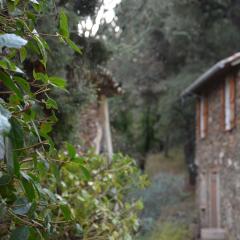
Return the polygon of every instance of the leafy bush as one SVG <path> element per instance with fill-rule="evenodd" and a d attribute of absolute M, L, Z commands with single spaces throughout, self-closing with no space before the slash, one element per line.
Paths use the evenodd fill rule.
<path fill-rule="evenodd" d="M 137 215 L 143 206 L 142 201 L 130 199 L 126 202 L 126 197 L 132 189 L 143 187 L 147 183 L 146 176 L 141 175 L 133 160 L 130 158 L 121 154 L 115 155 L 111 163 L 108 162 L 107 158 L 90 153 L 83 157 L 76 157 L 71 162 L 67 162 L 67 157 L 63 154 L 61 155 L 62 161 L 67 163 L 61 169 L 61 181 L 60 186 L 62 196 L 69 204 L 71 213 L 68 217 L 76 220 L 76 228 L 79 237 L 86 239 L 131 239 L 131 233 L 137 231 L 139 224 Z M 62 230 L 63 236 L 65 232 L 66 237 L 71 238 L 77 234 L 73 232 L 72 226 L 66 226 Z"/>
<path fill-rule="evenodd" d="M 66 81 L 60 77 L 49 76 L 46 70 L 48 53 L 51 51 L 43 36 L 56 37 L 61 43 L 66 44 L 78 53 L 82 53 L 77 45 L 70 40 L 68 26 L 68 17 L 62 9 L 58 14 L 54 1 L 36 0 L 11 0 L 0 2 L 0 13 L 4 12 L 0 17 L 0 89 L 1 93 L 0 112 L 0 238 L 13 240 L 72 239 L 110 239 L 131 239 L 131 233 L 138 228 L 137 212 L 142 208 L 141 202 L 137 201 L 126 202 L 124 197 L 132 185 L 137 186 L 144 185 L 145 177 L 141 177 L 132 159 L 117 154 L 110 164 L 103 156 L 96 156 L 90 153 L 80 156 L 72 145 L 66 144 L 66 151 L 58 151 L 51 136 L 52 131 L 57 120 L 55 112 L 58 108 L 57 102 L 47 93 L 54 88 L 66 91 Z M 47 14 L 55 15 L 58 20 L 59 29 L 57 33 L 37 33 L 37 26 L 38 19 Z"/>

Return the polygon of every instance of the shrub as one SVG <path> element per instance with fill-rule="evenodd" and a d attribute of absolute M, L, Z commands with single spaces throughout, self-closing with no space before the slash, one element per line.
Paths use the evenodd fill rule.
<path fill-rule="evenodd" d="M 62 198 L 69 203 L 70 211 L 69 218 L 74 219 L 75 225 L 64 226 L 66 228 L 61 229 L 62 235 L 71 239 L 77 235 L 80 239 L 105 239 L 113 240 L 116 239 L 132 239 L 131 236 L 139 227 L 138 214 L 143 207 L 142 201 L 132 199 L 125 200 L 131 189 L 141 188 L 145 186 L 147 182 L 146 176 L 140 174 L 134 160 L 121 154 L 116 154 L 110 164 L 106 157 L 89 153 L 83 157 L 77 157 L 72 161 L 64 164 L 60 171 L 61 177 L 60 189 Z M 63 162 L 66 161 L 66 156 L 63 154 L 59 155 Z"/>
<path fill-rule="evenodd" d="M 54 88 L 66 90 L 66 81 L 59 77 L 47 75 L 47 60 L 48 54 L 51 50 L 44 38 L 45 35 L 59 39 L 61 43 L 68 44 L 78 55 L 82 51 L 69 37 L 68 18 L 64 11 L 57 12 L 56 6 L 53 1 L 17 0 L 0 1 L 0 59 L 0 86 L 1 92 L 0 107 L 0 238 L 10 240 L 77 239 L 89 240 L 94 239 L 103 240 L 126 239 L 131 239 L 131 234 L 137 230 L 138 224 L 137 213 L 142 207 L 142 202 L 132 200 L 126 203 L 125 196 L 130 188 L 144 185 L 146 181 L 144 176 L 141 176 L 133 160 L 120 154 L 115 156 L 110 164 L 104 156 L 97 156 L 91 153 L 79 156 L 72 145 L 66 144 L 66 151 L 59 151 L 53 141 L 51 133 L 57 120 L 55 112 L 58 108 L 57 102 L 47 93 Z M 38 20 L 43 14 L 55 15 L 58 20 L 59 29 L 54 33 L 37 33 L 37 26 Z M 29 63 L 34 60 L 34 64 Z"/>

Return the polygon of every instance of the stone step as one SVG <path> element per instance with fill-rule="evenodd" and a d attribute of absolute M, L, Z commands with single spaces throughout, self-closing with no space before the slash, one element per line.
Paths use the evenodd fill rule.
<path fill-rule="evenodd" d="M 220 228 L 203 228 L 205 229 L 201 229 L 201 240 L 225 240 L 226 238 L 226 231 L 224 229 Z"/>

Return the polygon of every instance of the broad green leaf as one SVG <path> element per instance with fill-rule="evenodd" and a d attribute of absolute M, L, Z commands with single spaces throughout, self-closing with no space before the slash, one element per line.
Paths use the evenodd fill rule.
<path fill-rule="evenodd" d="M 84 158 L 82 157 L 74 157 L 73 162 L 74 162 L 81 165 L 84 164 Z"/>
<path fill-rule="evenodd" d="M 90 173 L 88 169 L 81 165 L 80 168 L 83 175 L 86 181 L 87 180 L 88 181 L 91 177 Z"/>
<path fill-rule="evenodd" d="M 7 174 L 4 174 L 4 175 L 0 177 L 0 186 L 8 185 L 11 181 L 12 180 L 12 176 Z"/>
<path fill-rule="evenodd" d="M 35 189 L 34 187 L 32 178 L 30 176 L 23 172 L 21 172 L 21 182 L 24 189 L 27 197 L 30 200 L 28 201 L 33 201 L 35 198 Z"/>
<path fill-rule="evenodd" d="M 15 65 L 14 67 L 10 65 L 11 66 L 9 66 L 7 62 L 3 60 L 0 60 L 0 67 L 4 69 L 10 69 L 11 71 L 10 67 L 11 68 L 13 67 L 15 71 Z"/>
<path fill-rule="evenodd" d="M 22 47 L 19 51 L 20 55 L 20 59 L 22 63 L 26 58 L 27 56 L 27 52 L 25 47 Z"/>
<path fill-rule="evenodd" d="M 80 54 L 82 54 L 82 50 L 71 40 L 69 38 L 65 38 L 65 40 L 70 47 L 75 51 Z"/>
<path fill-rule="evenodd" d="M 42 123 L 40 127 L 40 135 L 45 137 L 46 135 L 52 131 L 52 123 L 46 122 L 44 123 Z"/>
<path fill-rule="evenodd" d="M 63 79 L 59 77 L 49 77 L 49 81 L 51 85 L 52 83 L 52 85 L 57 87 L 61 89 L 65 89 L 66 85 L 66 81 Z"/>
<path fill-rule="evenodd" d="M 57 103 L 54 99 L 50 98 L 49 97 L 45 103 L 46 105 L 47 110 L 48 109 L 56 109 L 57 111 L 58 108 Z"/>
<path fill-rule="evenodd" d="M 14 80 L 22 89 L 23 90 L 28 93 L 30 93 L 30 86 L 28 82 L 28 81 L 23 78 L 18 76 L 14 76 L 13 80 L 14 78 Z"/>
<path fill-rule="evenodd" d="M 63 213 L 65 220 L 71 220 L 72 219 L 72 215 L 70 207 L 66 204 L 62 204 L 61 203 L 60 208 Z"/>
<path fill-rule="evenodd" d="M 59 33 L 64 37 L 69 38 L 68 22 L 68 19 L 64 11 L 62 10 L 60 11 L 59 20 Z"/>
<path fill-rule="evenodd" d="M 31 228 L 30 231 L 30 235 L 28 239 L 29 240 L 42 240 L 47 238 L 44 238 L 40 230 L 36 228 Z"/>
<path fill-rule="evenodd" d="M 10 119 L 11 126 L 11 130 L 9 134 L 9 136 L 12 142 L 13 146 L 14 149 L 18 149 L 23 148 L 24 144 L 24 134 L 22 126 L 17 119 L 13 118 Z"/>
<path fill-rule="evenodd" d="M 76 155 L 76 151 L 74 146 L 68 143 L 67 142 L 67 147 L 68 153 L 71 159 L 72 158 L 73 159 Z"/>
<path fill-rule="evenodd" d="M 5 73 L 0 71 L 0 78 L 3 82 L 3 83 L 8 89 L 13 91 L 20 99 L 22 99 L 22 95 L 19 89 L 15 84 L 10 76 Z"/>
<path fill-rule="evenodd" d="M 13 207 L 13 212 L 16 214 L 22 215 L 26 215 L 29 211 L 31 207 L 31 202 L 30 204 L 26 198 L 19 198 L 14 202 Z"/>
<path fill-rule="evenodd" d="M 17 176 L 19 176 L 19 170 L 20 168 L 19 163 L 16 157 L 16 153 L 13 150 L 12 140 L 8 137 L 7 136 L 5 142 L 6 160 L 8 174 L 12 175 L 15 174 Z"/>
<path fill-rule="evenodd" d="M 0 67 L 4 69 L 19 73 L 24 73 L 20 68 L 15 65 L 16 64 L 12 62 L 7 58 L 2 58 L 4 59 L 0 60 Z"/>
<path fill-rule="evenodd" d="M 18 227 L 11 233 L 10 240 L 28 240 L 29 236 L 29 227 L 27 226 L 20 226 L 22 227 Z"/>
<path fill-rule="evenodd" d="M 36 41 L 40 52 L 42 56 L 44 65 L 46 65 L 47 59 L 47 53 L 45 47 L 45 46 L 42 40 L 39 36 L 35 35 L 33 37 L 35 41 Z"/>
<path fill-rule="evenodd" d="M 18 49 L 27 44 L 27 40 L 26 40 L 19 36 L 15 34 L 1 34 L 0 37 L 0 47 L 5 47 L 3 46 L 10 48 L 16 48 Z"/>
<path fill-rule="evenodd" d="M 46 74 L 39 72 L 35 72 L 35 70 L 33 70 L 33 73 L 34 79 L 39 80 L 40 80 L 45 83 L 49 82 L 48 81 L 48 77 L 47 74 Z"/>

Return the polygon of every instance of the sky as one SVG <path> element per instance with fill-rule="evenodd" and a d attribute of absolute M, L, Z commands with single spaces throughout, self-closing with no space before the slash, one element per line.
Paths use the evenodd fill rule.
<path fill-rule="evenodd" d="M 121 1 L 122 0 L 104 0 L 103 4 L 100 8 L 97 14 L 94 18 L 89 17 L 91 16 L 85 18 L 80 21 L 78 26 L 79 32 L 80 35 L 84 34 L 86 38 L 87 37 L 92 36 L 96 36 L 100 26 L 103 21 L 104 21 L 108 24 L 110 24 L 111 23 L 116 33 L 120 30 L 120 29 L 113 20 L 116 19 L 115 8 Z"/>

